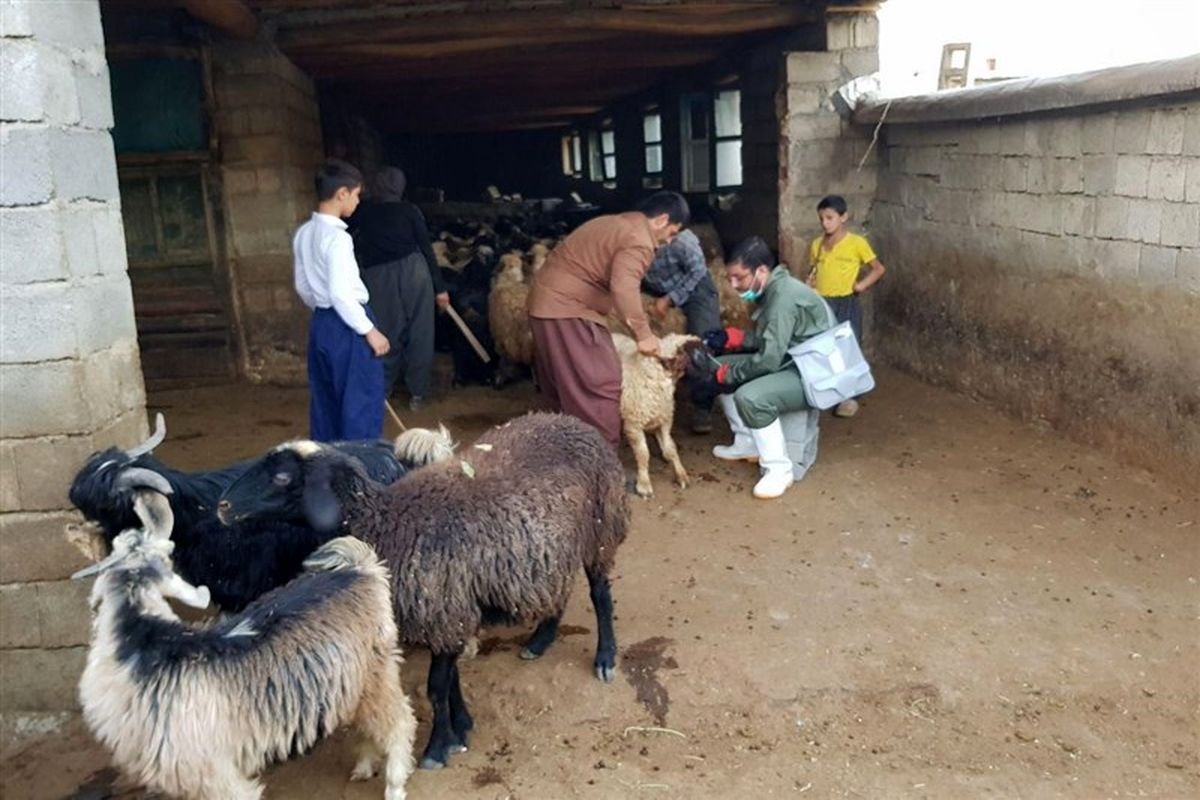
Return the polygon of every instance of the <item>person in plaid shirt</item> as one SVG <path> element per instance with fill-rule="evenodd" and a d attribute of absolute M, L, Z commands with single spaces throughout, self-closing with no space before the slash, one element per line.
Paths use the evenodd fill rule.
<path fill-rule="evenodd" d="M 696 235 L 689 230 L 683 230 L 668 244 L 658 248 L 653 261 L 642 281 L 643 289 L 656 297 L 654 312 L 661 320 L 673 305 L 681 309 L 687 319 L 687 333 L 699 336 L 721 326 L 718 293 L 709 273 L 702 248 Z M 690 394 L 693 406 L 692 432 L 703 434 L 712 431 L 711 412 L 714 399 L 705 384 L 691 381 Z"/>

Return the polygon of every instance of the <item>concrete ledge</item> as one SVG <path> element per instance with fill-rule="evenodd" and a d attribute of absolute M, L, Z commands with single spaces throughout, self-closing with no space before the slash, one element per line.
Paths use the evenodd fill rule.
<path fill-rule="evenodd" d="M 1144 63 L 1049 78 L 1021 79 L 977 87 L 875 101 L 860 105 L 852 117 L 859 123 L 876 123 L 882 118 L 886 107 L 886 123 L 893 124 L 979 119 L 1098 105 L 1168 95 L 1200 92 L 1200 54 L 1177 59 Z"/>

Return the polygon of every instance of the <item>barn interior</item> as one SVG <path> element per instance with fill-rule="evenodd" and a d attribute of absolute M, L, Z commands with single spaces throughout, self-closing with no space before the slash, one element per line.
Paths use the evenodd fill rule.
<path fill-rule="evenodd" d="M 605 211 L 624 210 L 656 187 L 679 189 L 725 242 L 755 233 L 778 243 L 780 95 L 785 53 L 825 50 L 828 13 L 865 14 L 865 7 L 779 0 L 732 2 L 327 3 L 320 0 L 163 4 L 131 0 L 102 3 L 106 53 L 111 65 L 116 147 L 143 371 L 151 386 L 242 378 L 301 381 L 304 314 L 288 295 L 287 235 L 308 212 L 308 172 L 325 155 L 342 157 L 370 175 L 385 162 L 407 170 L 410 196 L 431 216 L 492 214 L 507 200 L 546 209 L 565 200 L 575 222 Z"/>

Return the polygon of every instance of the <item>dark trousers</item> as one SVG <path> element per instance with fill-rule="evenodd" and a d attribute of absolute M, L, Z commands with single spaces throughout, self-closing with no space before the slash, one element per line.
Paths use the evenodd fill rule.
<path fill-rule="evenodd" d="M 618 450 L 621 432 L 620 405 L 621 383 L 621 369 L 610 332 L 600 324 L 580 319 L 549 319 L 529 318 L 535 349 L 535 370 L 539 388 L 551 410 L 577 417 L 600 431 L 614 451 Z"/>
<path fill-rule="evenodd" d="M 719 296 L 710 276 L 705 274 L 681 308 L 686 318 L 688 334 L 700 336 L 707 332 L 721 327 Z M 689 394 L 693 407 L 703 412 L 711 411 L 715 397 L 708 382 L 688 379 Z"/>
<path fill-rule="evenodd" d="M 434 349 L 434 298 L 432 280 L 424 258 L 420 253 L 413 253 L 399 260 L 376 265 L 360 270 L 370 295 L 369 304 L 376 317 L 379 330 L 388 338 L 392 350 L 383 359 L 384 386 L 385 396 L 390 393 L 402 372 L 405 386 L 411 396 L 427 397 L 431 390 Z"/>
<path fill-rule="evenodd" d="M 853 294 L 841 297 L 828 297 L 824 298 L 829 305 L 839 323 L 849 321 L 851 325 L 860 347 L 864 346 L 863 338 L 861 306 L 857 295 Z"/>
<path fill-rule="evenodd" d="M 383 365 L 374 355 L 364 338 L 345 324 L 334 309 L 315 309 L 310 324 L 307 359 L 310 394 L 310 437 L 316 441 L 331 441 L 365 439 L 375 440 L 381 437 L 384 410 Z"/>

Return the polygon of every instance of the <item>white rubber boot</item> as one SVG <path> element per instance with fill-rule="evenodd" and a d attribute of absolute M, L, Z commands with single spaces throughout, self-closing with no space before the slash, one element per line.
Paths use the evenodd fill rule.
<path fill-rule="evenodd" d="M 753 496 L 759 499 L 772 499 L 780 497 L 794 483 L 793 464 L 788 454 L 786 441 L 780 420 L 776 420 L 764 428 L 750 430 L 759 456 L 759 465 L 763 472 L 763 476 L 754 487 Z"/>
<path fill-rule="evenodd" d="M 729 422 L 730 427 L 734 435 L 733 443 L 729 445 L 717 445 L 712 450 L 713 456 L 719 459 L 730 461 L 757 461 L 759 456 L 750 430 L 741 419 L 731 394 L 723 394 L 718 397 L 717 401 Z"/>

